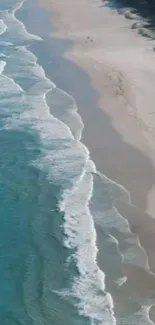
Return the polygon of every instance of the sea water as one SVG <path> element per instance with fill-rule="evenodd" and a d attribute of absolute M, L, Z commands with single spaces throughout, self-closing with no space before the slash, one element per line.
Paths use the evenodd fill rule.
<path fill-rule="evenodd" d="M 134 302 L 135 312 L 129 308 L 127 315 L 115 313 L 114 300 L 111 293 L 107 291 L 105 280 L 106 273 L 110 272 L 111 281 L 119 288 L 127 279 L 122 276 L 121 267 L 122 261 L 131 262 L 149 269 L 146 255 L 139 243 L 138 238 L 131 233 L 128 223 L 118 212 L 115 206 L 115 198 L 122 197 L 126 202 L 130 202 L 130 194 L 121 186 L 113 182 L 97 171 L 94 163 L 90 160 L 89 151 L 81 141 L 81 136 L 84 125 L 74 98 L 61 89 L 51 80 L 47 78 L 43 67 L 38 63 L 39 53 L 38 57 L 31 52 L 29 46 L 33 43 L 41 47 L 45 44 L 43 38 L 27 31 L 22 21 L 18 20 L 16 16 L 18 10 L 22 10 L 24 3 L 16 0 L 2 0 L 0 6 L 0 138 L 1 142 L 0 151 L 0 302 L 0 324 L 7 325 L 63 325 L 81 324 L 101 325 L 130 324 L 134 321 L 147 323 L 147 308 L 142 308 Z M 102 219 L 103 235 L 103 247 L 104 265 L 102 270 L 98 267 L 97 256 L 97 235 L 94 223 L 94 217 L 98 225 Z M 126 251 L 121 251 L 121 244 L 128 240 Z M 47 105 L 46 96 L 50 93 L 51 105 Z M 119 241 L 114 237 L 118 230 L 120 235 Z M 125 303 L 130 304 L 127 296 Z M 132 254 L 136 249 L 138 254 Z"/>

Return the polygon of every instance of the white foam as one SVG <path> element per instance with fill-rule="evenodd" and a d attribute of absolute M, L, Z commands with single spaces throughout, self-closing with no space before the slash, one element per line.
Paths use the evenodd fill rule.
<path fill-rule="evenodd" d="M 82 176 L 71 190 L 64 193 L 63 201 L 60 205 L 60 210 L 65 212 L 65 217 L 64 230 L 66 237 L 65 242 L 65 246 L 75 250 L 74 259 L 75 257 L 80 276 L 74 280 L 72 291 L 67 293 L 74 296 L 79 299 L 78 306 L 81 314 L 91 319 L 92 324 L 116 324 L 113 309 L 113 300 L 109 293 L 105 293 L 105 275 L 98 267 L 96 259 L 97 255 L 96 236 L 93 219 L 89 210 L 89 202 L 92 194 L 93 186 L 93 177 L 92 172 L 94 172 L 94 165 L 88 160 L 85 168 L 83 171 Z"/>
<path fill-rule="evenodd" d="M 140 310 L 137 311 L 137 312 L 130 316 L 123 317 L 119 319 L 119 324 L 122 325 L 130 325 L 134 324 L 141 325 L 154 325 L 154 322 L 151 321 L 149 317 L 149 311 L 152 306 L 153 305 L 143 305 Z"/>
<path fill-rule="evenodd" d="M 14 42 L 12 43 L 23 41 L 37 40 L 38 41 L 42 40 L 42 38 L 36 35 L 28 33 L 24 24 L 15 17 L 15 15 L 16 11 L 20 9 L 22 6 L 24 2 L 24 1 L 12 10 L 12 12 L 6 10 L 2 12 L 1 13 L 1 17 L 3 18 L 3 22 L 7 28 L 6 35 L 5 37 L 8 38 Z"/>
<path fill-rule="evenodd" d="M 46 92 L 54 88 L 56 86 L 55 85 L 51 80 L 46 77 L 44 69 L 37 63 L 37 59 L 35 55 L 31 53 L 28 49 L 23 46 L 17 47 L 19 46 L 15 46 L 15 47 L 8 49 L 6 49 L 7 57 L 7 74 L 10 78 L 15 79 L 19 78 L 20 80 L 22 75 L 24 78 L 23 86 L 26 84 L 30 84 L 29 90 L 28 88 L 26 92 L 30 95 L 40 95 L 42 94 L 44 96 Z M 18 69 L 16 68 L 18 65 Z"/>
<path fill-rule="evenodd" d="M 148 262 L 148 258 L 146 253 L 144 249 L 141 245 L 138 236 L 132 234 L 131 230 L 130 229 L 129 224 L 125 218 L 121 215 L 119 213 L 115 207 L 112 208 L 106 211 L 102 210 L 100 213 L 96 210 L 95 217 L 95 223 L 100 225 L 108 234 L 115 229 L 120 233 L 121 233 L 126 236 L 125 237 L 123 236 L 121 240 L 121 247 L 126 246 L 125 242 L 126 243 L 129 243 L 128 244 L 127 248 L 122 250 L 122 248 L 120 248 L 120 244 L 117 240 L 118 244 L 123 263 L 131 263 L 139 266 L 150 271 L 150 267 Z M 124 242 L 123 246 L 122 242 Z"/>
<path fill-rule="evenodd" d="M 17 118 L 16 111 L 12 118 L 7 118 L 6 128 L 22 128 L 27 125 L 39 133 L 41 142 L 43 146 L 43 156 L 39 161 L 35 162 L 39 168 L 44 168 L 50 177 L 57 182 L 62 182 L 62 176 L 65 180 L 72 178 L 74 173 L 74 182 L 76 174 L 78 178 L 81 173 L 81 168 L 84 168 L 86 158 L 85 157 L 89 155 L 87 148 L 74 139 L 73 135 L 68 126 L 51 115 L 49 111 L 49 108 L 46 102 L 46 93 L 56 86 L 46 77 L 43 69 L 37 63 L 36 57 L 29 51 L 23 47 L 19 48 L 16 48 L 11 57 L 11 61 L 8 60 L 8 75 L 15 77 L 24 73 L 24 76 L 30 78 L 30 82 L 32 77 L 36 79 L 36 86 L 31 87 L 22 97 L 23 102 L 24 112 L 22 111 Z M 51 147 L 50 140 L 58 140 L 60 143 L 60 148 L 57 147 L 51 151 Z M 40 88 L 38 87 L 38 83 L 40 83 Z M 63 144 L 61 140 L 65 140 Z M 12 64 L 13 61 L 17 64 Z M 26 71 L 24 70 L 26 65 Z M 51 163 L 53 167 L 51 168 Z"/>
<path fill-rule="evenodd" d="M 1 18 L 0 20 L 0 35 L 1 35 L 7 30 L 7 26 L 5 25 L 3 20 Z"/>
<path fill-rule="evenodd" d="M 24 24 L 19 20 L 17 19 L 15 15 L 18 10 L 22 8 L 22 7 L 25 2 L 25 0 L 24 0 L 16 6 L 13 10 L 12 12 L 14 20 L 19 24 L 22 31 L 24 35 L 26 35 L 30 38 L 37 40 L 42 40 L 42 38 L 34 34 L 30 33 L 28 33 L 26 28 Z"/>
<path fill-rule="evenodd" d="M 67 125 L 70 129 L 74 137 L 77 141 L 80 141 L 84 125 L 82 120 L 81 117 L 78 112 L 77 105 L 74 98 L 66 93 L 66 92 L 58 88 L 56 88 L 53 92 L 48 95 L 48 97 L 50 104 L 50 108 L 53 115 L 58 118 Z"/>
<path fill-rule="evenodd" d="M 0 83 L 1 94 L 2 96 L 5 92 L 6 94 L 6 98 L 7 100 L 8 92 L 8 88 L 9 90 L 9 94 L 18 93 L 20 92 L 18 91 L 23 92 L 23 89 L 16 83 L 15 82 L 12 78 L 7 78 L 9 77 L 5 76 L 2 75 L 4 71 L 6 64 L 6 62 L 4 61 L 0 61 L 0 76 L 1 74 Z"/>
<path fill-rule="evenodd" d="M 17 19 L 15 15 L 18 10 L 21 9 L 25 1 L 25 0 L 23 1 L 18 5 L 16 7 L 12 12 L 13 18 L 19 26 L 21 30 L 20 33 L 18 28 L 18 35 L 20 35 L 22 31 L 22 37 L 23 35 L 29 38 L 30 39 L 34 39 L 40 41 L 43 39 L 41 37 L 34 34 L 28 33 L 28 32 L 24 24 L 18 19 Z"/>
<path fill-rule="evenodd" d="M 1 41 L 0 39 L 0 46 L 9 46 L 7 47 L 12 46 L 13 46 L 13 43 L 5 41 Z"/>
<path fill-rule="evenodd" d="M 116 199 L 114 200 L 121 199 L 129 204 L 131 203 L 131 196 L 128 190 L 122 185 L 110 179 L 106 176 L 99 172 L 98 173 L 97 171 L 96 176 L 98 175 L 104 183 L 104 184 L 108 184 L 109 190 L 112 194 L 112 196 Z"/>
<path fill-rule="evenodd" d="M 93 213 L 94 217 L 95 224 L 99 225 L 108 235 L 112 236 L 116 236 L 116 244 L 118 247 L 122 262 L 126 264 L 131 263 L 141 267 L 150 272 L 150 268 L 147 255 L 144 249 L 141 245 L 138 236 L 132 233 L 128 222 L 118 211 L 115 206 L 116 200 L 121 198 L 130 204 L 130 196 L 128 192 L 122 187 L 114 182 L 113 182 L 100 173 L 94 174 L 94 187 L 95 191 L 91 201 L 91 209 Z"/>
<path fill-rule="evenodd" d="M 20 112 L 16 111 L 16 106 L 11 117 L 7 118 L 6 119 L 5 127 L 8 129 L 23 129 L 23 127 L 31 128 L 33 130 L 39 135 L 41 146 L 42 156 L 39 160 L 34 162 L 38 167 L 45 170 L 50 180 L 51 179 L 58 184 L 64 183 L 65 188 L 69 186 L 70 183 L 74 183 L 77 178 L 81 177 L 81 172 L 84 168 L 87 159 L 88 151 L 85 147 L 75 140 L 69 128 L 63 123 L 51 115 L 45 99 L 45 95 L 37 95 L 33 96 L 23 93 L 21 100 L 22 100 L 21 107 L 23 108 Z"/>
<path fill-rule="evenodd" d="M 1 75 L 4 70 L 6 63 L 5 61 L 0 61 L 0 73 Z"/>
<path fill-rule="evenodd" d="M 0 104 L 1 102 L 0 109 L 0 114 L 2 114 L 3 122 L 3 129 L 8 128 L 7 125 L 10 119 L 10 124 L 13 118 L 14 121 L 16 115 L 16 120 L 18 120 L 19 115 L 24 108 L 22 104 L 22 100 L 23 90 L 11 79 L 5 76 L 1 73 L 0 76 L 0 90 L 1 88 L 0 95 Z M 3 68 L 2 66 L 2 71 L 3 73 Z M 8 90 L 9 88 L 9 92 L 8 94 Z"/>
<path fill-rule="evenodd" d="M 66 147 L 66 153 L 64 156 L 64 145 L 60 151 L 55 154 L 59 160 L 60 160 L 59 156 L 66 157 L 67 151 L 70 158 L 71 154 L 71 149 L 74 144 L 69 144 L 68 140 L 74 141 L 73 135 L 68 127 L 50 114 L 49 109 L 46 103 L 46 92 L 47 92 L 55 87 L 54 83 L 53 83 L 47 78 L 43 69 L 40 65 L 37 64 L 37 58 L 29 50 L 22 46 L 23 47 L 15 47 L 10 49 L 11 54 L 7 61 L 7 73 L 9 76 L 9 80 L 11 80 L 18 86 L 18 90 L 20 89 L 23 93 L 23 89 L 15 83 L 15 78 L 24 74 L 25 78 L 28 77 L 31 81 L 33 77 L 36 82 L 36 87 L 35 85 L 28 90 L 22 98 L 22 107 L 24 107 L 24 113 L 22 110 L 17 119 L 17 112 L 12 112 L 12 118 L 6 119 L 6 128 L 21 128 L 25 125 L 32 127 L 35 130 L 39 132 L 41 141 L 45 144 L 46 140 L 59 139 L 60 141 L 64 139 L 66 140 L 65 146 L 68 146 L 68 151 Z M 76 158 L 81 157 L 81 153 L 84 147 L 76 144 L 77 149 Z M 48 162 L 50 158 L 50 150 L 47 150 L 48 154 L 46 156 Z M 62 174 L 62 167 L 61 172 Z"/>
<path fill-rule="evenodd" d="M 11 80 L 11 84 L 13 84 L 14 84 L 15 88 L 14 86 L 13 90 L 15 90 L 23 92 L 23 89 L 16 83 L 15 83 L 14 79 L 10 78 L 9 78 L 6 76 L 5 75 L 2 82 L 2 78 L 0 81 L 1 87 L 1 93 L 5 92 L 3 91 L 7 89 L 7 93 L 8 91 L 8 82 L 9 84 Z M 1 75 L 4 71 L 6 64 L 6 62 L 4 61 L 0 61 L 0 73 Z M 12 85 L 11 85 L 11 87 L 9 89 L 9 93 L 12 92 Z M 4 83 L 4 79 L 5 77 L 5 81 Z"/>
<path fill-rule="evenodd" d="M 83 194 L 83 198 L 78 197 L 79 183 L 83 184 L 84 179 L 86 179 L 86 172 L 85 168 L 89 158 L 89 153 L 87 149 L 74 140 L 69 128 L 63 123 L 52 117 L 49 113 L 49 108 L 46 104 L 44 91 L 43 95 L 38 95 L 38 86 L 30 89 L 28 96 L 23 95 L 23 102 L 25 110 L 19 114 L 18 119 L 16 114 L 9 121 L 11 127 L 18 128 L 22 128 L 26 125 L 37 131 L 40 136 L 40 139 L 43 145 L 43 158 L 34 163 L 40 168 L 46 170 L 50 179 L 58 183 L 65 182 L 65 188 L 69 187 L 69 181 L 66 185 L 66 181 L 72 179 L 72 184 L 77 187 L 75 192 L 77 196 L 77 200 L 85 199 L 88 205 L 90 198 L 87 191 Z M 65 243 L 70 247 L 71 243 L 75 249 L 79 244 L 78 251 L 76 256 L 78 265 L 81 275 L 74 283 L 71 294 L 79 298 L 79 307 L 82 314 L 88 317 L 92 318 L 92 322 L 97 320 L 101 324 L 106 321 L 106 324 L 113 322 L 115 323 L 115 319 L 113 313 L 113 306 L 111 297 L 105 292 L 104 273 L 99 270 L 95 259 L 97 254 L 95 230 L 93 228 L 93 221 L 88 208 L 82 205 L 79 210 L 73 203 L 73 211 L 79 212 L 79 216 L 84 215 L 88 215 L 89 224 L 81 224 L 81 228 L 76 232 L 66 226 L 66 233 L 68 236 Z M 31 73 L 38 79 L 47 80 L 43 70 L 37 63 L 36 57 L 23 47 L 16 52 L 16 59 L 22 57 L 27 60 L 27 64 L 29 64 Z M 90 225 L 91 242 L 89 237 L 84 238 L 86 241 L 85 252 L 80 244 L 81 241 L 79 233 L 85 232 L 81 230 L 89 227 Z M 60 150 L 56 145 L 56 149 L 51 151 L 49 141 L 60 140 Z M 120 194 L 125 196 L 128 202 L 131 200 L 129 194 L 121 185 L 119 188 Z M 122 226 L 121 221 L 122 232 L 129 232 L 127 223 Z M 65 198 L 60 207 L 66 212 Z M 75 233 L 79 238 L 80 242 L 75 244 Z M 82 256 L 87 255 L 88 259 L 85 265 Z M 65 194 L 72 199 L 71 193 L 68 189 Z M 96 169 L 89 167 L 91 172 L 96 172 Z M 61 145 L 62 138 L 65 140 L 64 145 Z M 111 181 L 103 175 L 104 180 Z M 52 90 L 52 85 L 49 80 L 49 85 Z M 85 188 L 82 184 L 83 192 Z M 97 290 L 101 291 L 98 295 Z M 91 289 L 94 285 L 94 291 Z M 114 185 L 114 181 L 110 183 Z M 74 226 L 77 226 L 76 221 Z M 116 187 L 119 186 L 115 183 Z M 42 84 L 40 88 L 42 89 Z"/>
<path fill-rule="evenodd" d="M 127 277 L 125 276 L 123 277 L 121 277 L 114 281 L 119 287 L 123 285 L 127 280 Z"/>
<path fill-rule="evenodd" d="M 8 77 L 3 76 L 0 81 L 4 84 L 3 90 L 4 100 L 7 100 L 7 86 L 10 90 L 12 96 L 17 93 L 19 97 L 11 111 L 12 116 L 6 118 L 5 127 L 13 129 L 23 129 L 24 126 L 33 130 L 39 135 L 40 139 L 42 154 L 42 158 L 34 162 L 40 168 L 46 170 L 49 178 L 54 182 L 64 184 L 65 192 L 64 200 L 61 206 L 65 208 L 66 214 L 65 232 L 69 235 L 66 239 L 66 245 L 77 247 L 77 266 L 81 274 L 79 278 L 75 280 L 72 290 L 72 294 L 79 298 L 79 307 L 82 313 L 92 319 L 92 324 L 97 321 L 99 325 L 106 322 L 106 325 L 115 324 L 115 319 L 113 315 L 113 304 L 111 296 L 105 292 L 104 274 L 98 267 L 96 261 L 97 248 L 96 245 L 96 235 L 92 217 L 89 212 L 88 205 L 92 191 L 93 183 L 92 181 L 93 177 L 91 173 L 96 171 L 94 164 L 89 161 L 89 153 L 87 148 L 78 141 L 74 139 L 73 135 L 68 126 L 51 115 L 45 99 L 46 92 L 54 87 L 53 83 L 46 77 L 43 69 L 37 64 L 36 57 L 26 49 L 16 47 L 15 51 L 11 50 L 11 60 L 9 64 L 9 58 L 7 68 Z M 6 36 L 18 43 L 20 39 L 23 40 L 34 38 L 34 35 L 28 34 L 23 24 L 18 21 L 13 14 L 21 7 L 22 3 L 11 12 L 7 12 L 3 15 L 4 21 L 8 28 Z M 37 82 L 26 94 L 15 82 L 17 75 L 23 75 L 30 78 L 34 77 Z M 77 218 L 73 221 L 71 213 L 75 213 Z M 4 72 L 4 63 L 2 62 L 1 72 Z M 11 97 L 13 105 L 15 98 Z M 42 84 L 38 88 L 38 82 Z M 54 141 L 57 142 L 54 149 Z M 85 262 L 85 254 L 87 254 L 87 258 Z M 49 85 L 44 88 L 45 83 Z M 14 65 L 13 59 L 16 61 Z M 83 300 L 83 292 L 85 294 Z M 74 230 L 76 233 L 74 237 Z"/>
<path fill-rule="evenodd" d="M 35 160 L 35 165 L 38 164 L 38 167 L 46 171 L 49 177 L 52 182 L 61 183 L 65 183 L 65 188 L 69 188 L 68 182 L 72 181 L 72 185 L 79 182 L 82 184 L 83 179 L 85 176 L 85 166 L 89 159 L 89 153 L 86 147 L 74 140 L 72 134 L 69 129 L 65 124 L 54 118 L 49 113 L 49 109 L 45 101 L 45 96 L 32 96 L 23 94 L 23 102 L 24 110 L 21 114 L 15 115 L 10 118 L 10 128 L 23 128 L 23 125 L 26 125 L 37 131 L 40 136 L 40 139 L 43 146 L 42 151 L 44 156 L 37 163 Z M 80 310 L 83 310 L 83 314 L 87 314 L 92 304 L 93 308 L 93 312 L 90 316 L 92 319 L 96 317 L 101 308 L 101 304 L 104 303 L 105 305 L 104 309 L 100 312 L 100 319 L 103 318 L 104 310 L 109 303 L 110 297 L 108 294 L 101 294 L 94 296 L 93 300 L 89 298 L 89 282 L 85 283 L 83 276 L 79 281 L 75 281 L 72 291 L 72 295 L 76 295 L 79 299 L 83 289 L 86 292 L 88 301 L 82 301 L 79 305 Z M 85 273 L 87 267 L 88 278 L 89 276 L 89 266 L 94 268 L 90 273 L 90 279 L 94 272 L 94 279 L 91 280 L 97 286 L 99 290 L 104 290 L 104 274 L 98 269 L 95 261 L 94 261 L 97 251 L 96 246 L 92 247 L 90 242 L 87 248 L 89 254 L 89 258 L 84 266 L 80 254 L 83 254 L 81 245 L 81 253 L 79 248 L 79 256 L 78 261 L 80 269 Z M 94 241 L 95 237 L 92 218 L 91 219 L 88 214 L 88 219 L 90 226 L 91 235 L 91 240 Z M 95 168 L 92 161 L 90 162 L 88 168 L 89 174 L 87 174 L 88 178 L 92 177 L 91 172 L 95 172 Z M 83 187 L 84 200 L 90 199 L 86 190 L 85 192 L 85 187 Z M 57 141 L 55 149 L 51 149 L 51 142 L 53 146 L 54 140 Z M 83 211 L 85 214 L 85 210 L 82 205 L 79 212 Z M 107 310 L 107 317 L 113 318 L 113 316 L 108 316 L 111 313 Z M 89 189 L 89 178 L 88 180 L 88 193 Z M 60 146 L 58 146 L 58 141 L 60 141 Z M 95 251 L 91 251 L 91 247 Z M 93 257 L 92 263 L 91 261 L 92 255 Z M 100 306 L 96 306 L 99 302 Z M 67 197 L 69 193 L 67 190 Z M 77 208 L 75 205 L 75 212 Z M 109 308 L 112 309 L 111 304 Z M 78 198 L 78 192 L 77 194 L 77 200 Z"/>
<path fill-rule="evenodd" d="M 36 132 L 39 136 L 42 156 L 39 160 L 34 162 L 38 167 L 46 171 L 50 180 L 58 184 L 63 184 L 63 199 L 60 203 L 60 208 L 65 214 L 65 219 L 64 230 L 66 235 L 65 240 L 65 245 L 69 248 L 76 250 L 74 257 L 77 261 L 77 265 L 80 275 L 74 281 L 71 291 L 65 293 L 73 296 L 78 299 L 78 307 L 81 314 L 91 319 L 92 325 L 109 325 L 116 324 L 113 302 L 111 295 L 105 291 L 105 275 L 99 268 L 96 260 L 97 254 L 96 239 L 96 235 L 93 218 L 89 209 L 89 204 L 93 189 L 93 180 L 96 169 L 93 163 L 89 159 L 89 152 L 87 148 L 73 138 L 73 134 L 67 125 L 50 114 L 45 98 L 47 92 L 56 86 L 50 80 L 46 78 L 44 71 L 37 63 L 36 57 L 27 49 L 23 47 L 19 48 L 16 47 L 15 51 L 12 55 L 16 63 L 10 70 L 10 79 L 7 79 L 15 90 L 20 96 L 14 107 L 11 118 L 6 118 L 6 128 L 23 129 L 25 126 Z M 18 44 L 19 40 L 41 39 L 27 32 L 24 25 L 15 18 L 15 12 L 20 8 L 23 3 L 11 12 L 13 13 L 6 12 L 4 16 L 4 21 L 9 29 L 8 36 Z M 129 226 L 118 213 L 115 208 L 112 211 L 112 218 L 106 218 L 105 226 L 109 227 L 110 222 L 121 231 L 126 234 L 130 233 Z M 33 87 L 32 86 L 26 94 L 13 80 L 19 75 L 37 80 Z M 120 196 L 123 195 L 129 203 L 130 199 L 129 193 L 124 188 L 120 186 L 118 191 Z M 108 183 L 110 180 L 103 176 Z M 117 220 L 114 222 L 114 213 Z M 114 181 L 110 183 L 114 186 Z M 74 113 L 77 114 L 77 109 Z"/>

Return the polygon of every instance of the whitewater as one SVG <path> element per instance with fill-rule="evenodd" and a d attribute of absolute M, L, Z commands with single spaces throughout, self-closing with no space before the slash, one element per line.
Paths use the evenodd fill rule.
<path fill-rule="evenodd" d="M 16 18 L 17 11 L 22 9 L 24 2 L 6 1 L 4 5 L 4 9 L 0 11 L 0 89 L 1 118 L 0 129 L 9 132 L 14 130 L 23 131 L 35 137 L 38 142 L 39 157 L 29 162 L 31 166 L 44 173 L 48 182 L 60 188 L 57 205 L 57 209 L 63 216 L 62 222 L 58 227 L 63 233 L 62 247 L 69 252 L 63 267 L 67 269 L 70 279 L 69 285 L 58 288 L 51 288 L 51 293 L 60 298 L 66 300 L 77 309 L 79 315 L 92 325 L 131 324 L 135 321 L 145 324 L 151 324 L 148 315 L 148 306 L 142 306 L 142 311 L 125 321 L 125 317 L 117 321 L 115 314 L 115 307 L 112 295 L 106 289 L 105 280 L 106 274 L 99 268 L 97 258 L 98 253 L 97 236 L 94 220 L 98 223 L 102 220 L 109 238 L 116 248 L 122 263 L 133 263 L 150 271 L 147 256 L 139 241 L 138 237 L 132 235 L 128 222 L 120 215 L 115 206 L 115 201 L 119 198 L 131 204 L 130 194 L 121 185 L 117 184 L 96 170 L 95 164 L 91 161 L 89 151 L 81 141 L 84 124 L 78 112 L 78 108 L 73 97 L 57 87 L 53 81 L 47 78 L 43 67 L 39 65 L 37 57 L 29 49 L 29 45 L 33 42 L 42 42 L 42 37 L 28 33 L 23 23 Z M 36 303 L 35 294 L 30 291 L 30 287 L 35 290 L 35 273 L 33 269 L 35 257 L 30 255 L 27 260 L 30 260 L 23 288 L 23 294 L 27 313 L 34 324 L 48 324 L 51 317 L 49 306 L 54 304 L 50 297 L 46 298 L 47 289 L 50 284 L 47 274 L 44 280 L 42 304 Z M 112 227 L 121 232 L 130 243 L 130 247 L 122 252 L 118 240 L 109 232 Z M 64 107 L 63 114 L 54 108 L 47 106 L 46 97 L 50 92 L 54 97 L 57 93 L 57 107 L 61 106 L 64 100 Z M 48 262 L 49 251 L 46 256 L 46 244 L 42 242 L 38 244 L 39 238 L 36 228 L 37 217 L 32 226 L 36 240 L 36 245 L 40 245 L 40 250 Z M 115 281 L 119 287 L 128 279 L 122 278 L 121 273 Z M 105 209 L 105 201 L 110 198 L 109 210 Z M 41 239 L 45 237 L 41 232 L 43 225 L 40 220 Z M 76 268 L 72 274 L 72 266 L 75 262 Z M 50 266 L 51 274 L 53 268 Z"/>

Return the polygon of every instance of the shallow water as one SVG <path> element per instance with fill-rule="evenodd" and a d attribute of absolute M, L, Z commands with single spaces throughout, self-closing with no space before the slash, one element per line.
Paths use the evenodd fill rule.
<path fill-rule="evenodd" d="M 115 206 L 115 199 L 120 198 L 126 202 L 130 202 L 130 194 L 121 186 L 113 182 L 97 171 L 95 166 L 89 157 L 89 151 L 80 141 L 84 125 L 78 111 L 74 98 L 56 86 L 54 82 L 45 76 L 44 65 L 40 66 L 40 61 L 47 63 L 47 58 L 43 50 L 45 40 L 40 36 L 28 33 L 23 23 L 15 17 L 19 9 L 25 20 L 28 8 L 32 9 L 28 2 L 24 4 L 15 0 L 10 1 L 2 0 L 0 7 L 0 90 L 0 130 L 1 136 L 0 203 L 1 214 L 0 225 L 0 320 L 3 325 L 22 324 L 69 324 L 90 324 L 94 325 L 129 324 L 133 321 L 142 321 L 146 324 L 147 311 L 141 307 L 139 301 L 131 300 L 124 290 L 119 290 L 123 282 L 127 281 L 122 272 L 122 262 L 132 263 L 145 269 L 149 268 L 146 254 L 140 245 L 137 237 L 131 233 L 128 223 L 118 212 Z M 98 267 L 97 256 L 97 244 L 103 245 L 102 266 L 102 270 Z M 35 48 L 35 54 L 31 52 L 29 47 L 32 43 Z M 98 239 L 94 222 L 99 229 Z M 105 274 L 107 279 L 109 293 L 106 287 L 105 280 Z"/>

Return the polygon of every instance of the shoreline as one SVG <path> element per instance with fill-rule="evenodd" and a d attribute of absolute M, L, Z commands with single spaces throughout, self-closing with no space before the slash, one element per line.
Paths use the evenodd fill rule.
<path fill-rule="evenodd" d="M 155 231 L 155 220 L 143 213 L 147 205 L 147 195 L 154 183 L 154 167 L 151 163 L 151 148 L 149 152 L 147 141 L 144 146 L 140 131 L 137 137 L 138 122 L 132 116 L 128 116 L 123 107 L 118 115 L 118 121 L 116 115 L 112 110 L 108 116 L 109 111 L 99 109 L 102 104 L 101 92 L 103 84 L 97 80 L 102 78 L 99 75 L 103 73 L 98 64 L 95 65 L 95 76 L 91 64 L 91 60 L 84 60 L 72 53 L 74 47 L 69 46 L 70 42 L 66 40 L 66 36 L 57 31 L 55 35 L 58 37 L 51 40 L 51 45 L 46 50 L 50 50 L 49 58 L 52 62 L 45 67 L 46 75 L 55 82 L 58 87 L 64 90 L 74 97 L 78 106 L 78 110 L 84 122 L 84 128 L 82 137 L 82 141 L 87 146 L 90 151 L 91 157 L 95 163 L 98 170 L 102 172 L 115 181 L 121 184 L 131 192 L 132 198 L 136 195 L 138 186 L 141 189 L 140 194 L 136 196 L 134 203 L 138 205 L 140 209 L 133 207 L 123 205 L 121 201 L 117 203 L 119 210 L 124 217 L 128 219 L 132 231 L 138 235 L 142 244 L 150 258 L 152 268 L 155 270 L 155 255 L 153 251 L 155 243 L 154 235 Z M 127 120 L 121 135 L 114 126 L 118 127 L 118 123 L 124 122 L 127 118 Z M 132 133 L 125 128 L 129 121 L 135 131 Z M 129 281 L 129 286 L 134 282 L 137 277 L 133 272 Z M 152 277 L 146 273 L 146 282 L 152 284 Z M 137 141 L 132 148 L 130 140 L 135 141 L 134 136 L 135 132 Z M 120 154 L 125 158 L 120 169 Z M 100 262 L 101 250 L 99 252 L 99 264 L 102 269 L 102 262 Z M 146 178 L 139 179 L 143 174 L 146 170 Z M 129 172 L 126 179 L 124 174 L 129 168 Z M 56 70 L 53 74 L 52 65 L 55 65 Z M 131 177 L 131 173 L 136 162 L 136 167 Z M 147 226 L 147 235 L 142 228 Z M 135 182 L 137 179 L 140 181 L 135 188 Z M 139 162 L 141 165 L 141 170 L 139 174 Z M 105 77 L 104 82 L 108 75 L 109 69 Z M 119 118 L 123 112 L 122 120 Z M 153 211 L 154 207 L 153 205 L 150 210 Z M 147 289 L 149 295 L 150 286 Z M 145 156 L 147 147 L 148 153 Z M 128 160 L 128 166 L 125 165 Z M 53 49 L 52 44 L 56 47 Z M 155 284 L 153 280 L 153 287 Z M 123 164 L 125 168 L 122 168 Z M 136 174 L 138 171 L 138 177 Z"/>
<path fill-rule="evenodd" d="M 98 170 L 102 172 L 111 179 L 124 186 L 130 192 L 132 199 L 132 203 L 142 210 L 147 212 L 155 217 L 155 205 L 154 201 L 155 189 L 155 161 L 154 154 L 155 150 L 152 146 L 154 139 L 150 131 L 151 127 L 146 115 L 146 126 L 145 123 L 145 111 L 139 117 L 135 107 L 135 84 L 132 85 L 129 78 L 135 67 L 135 63 L 131 69 L 126 71 L 124 65 L 126 62 L 121 66 L 118 50 L 111 55 L 112 49 L 108 53 L 104 53 L 104 48 L 100 37 L 94 34 L 97 27 L 91 28 L 91 20 L 94 7 L 101 2 L 97 0 L 91 2 L 93 5 L 91 10 L 91 4 L 85 15 L 87 0 L 83 0 L 80 7 L 84 6 L 78 11 L 78 4 L 74 10 L 74 5 L 70 6 L 74 13 L 72 21 L 67 10 L 71 4 L 69 0 L 66 6 L 62 5 L 61 0 L 56 3 L 54 2 L 50 5 L 48 0 L 45 3 L 40 5 L 47 8 L 52 15 L 52 20 L 56 28 L 54 35 L 57 39 L 74 41 L 74 45 L 68 48 L 63 54 L 67 64 L 73 67 L 71 61 L 86 71 L 88 75 L 87 82 L 94 95 L 86 94 L 87 98 L 85 98 L 82 89 L 75 80 L 76 76 L 72 73 L 72 76 L 67 76 L 66 70 L 67 85 L 62 83 L 62 88 L 75 98 L 79 112 L 82 117 L 85 126 L 83 132 L 82 138 L 84 142 L 89 149 Z M 80 15 L 84 10 L 84 18 L 89 19 L 89 10 L 91 15 L 86 27 L 82 25 L 81 29 L 77 21 L 73 22 L 76 14 L 75 10 Z M 101 115 L 95 119 L 99 124 L 100 130 L 95 129 L 90 132 L 88 123 L 92 117 L 93 122 L 96 114 Z M 146 44 L 141 36 L 135 35 L 132 37 L 129 37 L 130 41 L 135 36 L 137 42 L 142 38 L 142 45 Z M 111 135 L 104 139 L 101 135 L 107 135 L 107 128 L 111 129 Z M 105 150 L 104 162 L 100 154 L 99 150 Z M 122 22 L 127 21 L 126 25 L 129 29 L 130 23 L 121 15 Z M 149 48 L 148 58 L 152 58 L 153 50 Z M 116 147 L 122 158 L 122 163 L 116 153 Z M 138 53 L 136 60 L 141 59 L 141 53 Z M 105 18 L 109 20 L 109 11 Z M 108 128 L 106 125 L 104 118 L 107 120 Z M 128 175 L 124 174 L 129 169 Z M 102 9 L 98 9 L 96 15 Z M 73 81 L 73 87 L 71 83 L 71 77 Z M 91 35 L 92 32 L 92 38 L 86 35 Z M 85 112 L 89 108 L 90 112 Z M 105 114 L 100 114 L 99 110 Z M 101 129 L 105 127 L 105 132 Z M 121 172 L 125 167 L 125 172 Z M 118 14 L 117 18 L 121 18 Z M 116 59 L 112 57 L 116 55 Z M 103 95 L 104 88 L 106 90 Z M 152 113 L 148 112 L 148 116 Z M 111 166 L 108 165 L 111 161 Z M 100 146 L 101 140 L 103 142 Z"/>

